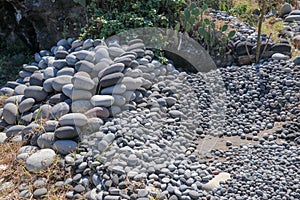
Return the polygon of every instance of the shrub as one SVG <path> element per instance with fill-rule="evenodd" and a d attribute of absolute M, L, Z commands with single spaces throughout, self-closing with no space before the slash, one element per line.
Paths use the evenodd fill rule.
<path fill-rule="evenodd" d="M 82 30 L 81 39 L 90 38 L 105 38 L 118 33 L 126 29 L 144 27 L 158 27 L 167 28 L 174 27 L 176 23 L 179 16 L 180 10 L 182 10 L 184 5 L 184 0 L 160 0 L 138 1 L 130 0 L 126 1 L 116 0 L 108 0 L 104 1 L 96 0 L 91 0 L 88 4 L 85 0 L 81 0 L 80 4 L 86 7 L 86 14 L 87 18 L 86 25 Z"/>

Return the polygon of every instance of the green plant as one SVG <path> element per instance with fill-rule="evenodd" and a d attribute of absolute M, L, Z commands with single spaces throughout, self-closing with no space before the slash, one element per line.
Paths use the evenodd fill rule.
<path fill-rule="evenodd" d="M 209 51 L 214 48 L 216 48 L 220 51 L 226 51 L 226 46 L 229 38 L 233 37 L 235 34 L 235 30 L 228 31 L 228 24 L 223 24 L 219 22 L 211 20 L 208 16 L 205 17 L 204 15 L 208 7 L 205 3 L 200 7 L 197 6 L 196 3 L 191 3 L 188 7 L 187 6 L 180 17 L 181 20 L 179 24 L 177 24 L 175 28 L 178 32 L 182 28 L 181 30 L 187 32 L 193 38 L 198 38 L 198 41 Z"/>
<path fill-rule="evenodd" d="M 113 35 L 121 32 L 124 30 L 132 28 L 149 27 L 162 27 L 167 28 L 175 26 L 177 22 L 178 16 L 184 5 L 184 0 L 161 0 L 139 1 L 135 1 L 131 0 L 127 1 L 115 0 L 99 1 L 95 0 L 91 0 L 90 3 L 80 3 L 81 5 L 85 5 L 86 15 L 86 25 L 82 28 L 82 32 L 79 39 L 94 38 L 106 38 Z"/>

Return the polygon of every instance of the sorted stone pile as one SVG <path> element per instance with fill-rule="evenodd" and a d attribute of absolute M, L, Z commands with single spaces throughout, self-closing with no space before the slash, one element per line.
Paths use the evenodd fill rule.
<path fill-rule="evenodd" d="M 299 199 L 300 192 L 298 188 L 299 176 L 299 85 L 299 63 L 273 57 L 258 64 L 238 66 L 233 65 L 206 73 L 191 73 L 175 68 L 171 61 L 165 64 L 153 59 L 154 55 L 152 51 L 146 49 L 142 40 L 136 39 L 123 43 L 117 40 L 104 41 L 88 39 L 84 41 L 75 41 L 62 39 L 49 51 L 43 50 L 35 54 L 35 62 L 29 65 L 24 65 L 18 80 L 9 82 L 0 90 L 1 94 L 9 96 L 0 110 L 2 132 L 0 134 L 0 142 L 10 139 L 16 141 L 23 141 L 25 146 L 20 149 L 17 158 L 26 162 L 26 168 L 31 172 L 40 171 L 54 162 L 56 154 L 63 156 L 60 163 L 66 172 L 72 172 L 72 177 L 63 181 L 59 177 L 54 187 L 72 186 L 65 196 L 69 199 L 151 199 L 224 199 L 235 198 L 239 199 L 256 198 L 269 199 L 273 198 Z M 216 150 L 214 144 L 210 147 L 212 155 L 209 161 L 202 157 L 196 140 L 206 135 L 214 135 L 216 140 L 223 136 L 237 137 L 259 143 L 255 145 L 243 145 L 236 147 L 228 140 L 229 151 Z M 39 198 L 47 193 L 46 180 L 38 179 L 32 191 L 26 182 L 19 188 L 20 198 Z M 236 48 L 240 43 L 255 43 L 255 31 L 241 24 L 236 24 L 240 31 L 234 39 Z M 275 129 L 272 133 L 262 135 L 261 130 Z M 276 122 L 285 123 L 281 128 L 275 128 Z M 241 45 L 238 51 L 245 51 L 245 46 Z M 286 140 L 277 143 L 279 137 Z"/>

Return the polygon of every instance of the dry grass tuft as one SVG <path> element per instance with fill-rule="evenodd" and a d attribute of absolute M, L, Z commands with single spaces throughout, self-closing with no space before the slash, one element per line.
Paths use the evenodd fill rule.
<path fill-rule="evenodd" d="M 66 199 L 66 192 L 70 190 L 70 186 L 63 186 L 59 188 L 53 185 L 58 181 L 63 181 L 72 176 L 71 174 L 67 174 L 64 169 L 61 168 L 59 161 L 61 160 L 58 155 L 54 163 L 47 169 L 37 173 L 32 173 L 26 170 L 25 161 L 16 160 L 16 156 L 18 155 L 18 151 L 23 144 L 20 142 L 6 142 L 1 144 L 0 145 L 0 199 L 7 200 L 16 199 L 20 199 L 18 187 L 24 183 L 28 185 L 28 189 L 32 194 L 35 189 L 33 185 L 34 181 L 37 180 L 44 179 L 46 183 L 46 187 L 49 192 L 41 199 L 61 200 Z M 13 185 L 2 190 L 1 188 L 5 182 L 13 183 Z M 33 199 L 32 195 L 29 199 Z"/>
<path fill-rule="evenodd" d="M 5 95 L 0 95 L 0 108 L 3 108 L 5 100 L 9 97 Z"/>

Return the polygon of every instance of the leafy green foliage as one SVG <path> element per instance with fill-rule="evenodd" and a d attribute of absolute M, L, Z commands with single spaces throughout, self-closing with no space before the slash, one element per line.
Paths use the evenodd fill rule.
<path fill-rule="evenodd" d="M 243 5 L 239 5 L 229 10 L 228 11 L 229 14 L 237 17 L 243 21 L 247 23 L 252 26 L 256 26 L 257 20 L 253 13 L 254 13 L 254 8 L 250 7 L 248 5 L 244 4 L 241 4 Z"/>
<path fill-rule="evenodd" d="M 126 29 L 134 28 L 147 27 L 160 27 L 167 28 L 175 26 L 180 12 L 183 8 L 184 4 L 184 0 L 160 0 L 138 1 L 130 0 L 126 1 L 116 0 L 99 1 L 95 0 L 91 0 L 91 2 L 85 6 L 86 10 L 87 19 L 86 26 L 82 30 L 81 39 L 90 38 L 105 38 L 118 33 Z M 83 5 L 84 5 L 85 0 L 73 0 Z"/>
<path fill-rule="evenodd" d="M 222 26 L 217 26 L 216 22 L 212 21 L 208 18 L 204 18 L 204 12 L 208 9 L 208 5 L 204 4 L 199 7 L 193 2 L 189 6 L 188 5 L 180 16 L 180 23 L 175 26 L 175 30 L 180 31 L 178 30 L 185 31 L 192 37 L 197 40 L 208 50 L 210 50 L 216 47 L 220 51 L 227 52 L 226 47 L 228 39 L 235 35 L 235 31 L 231 30 L 227 35 L 228 24 L 220 25 Z"/>

